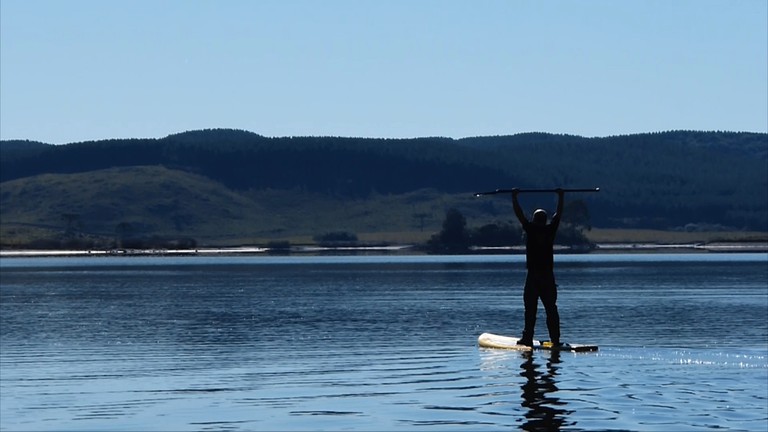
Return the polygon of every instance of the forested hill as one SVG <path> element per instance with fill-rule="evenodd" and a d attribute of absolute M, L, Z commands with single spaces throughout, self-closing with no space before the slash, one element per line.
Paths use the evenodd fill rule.
<path fill-rule="evenodd" d="M 589 199 L 593 225 L 669 228 L 691 224 L 710 224 L 742 229 L 768 230 L 768 134 L 748 133 L 679 131 L 596 138 L 538 133 L 456 139 L 438 137 L 407 139 L 387 139 L 340 137 L 266 137 L 247 131 L 220 129 L 185 132 L 160 139 L 122 139 L 55 145 L 23 141 L 0 142 L 0 181 L 5 182 L 46 174 L 74 174 L 120 167 L 159 166 L 208 178 L 233 191 L 292 190 L 358 200 L 376 196 L 401 194 L 429 188 L 446 194 L 469 193 L 490 189 L 516 187 L 601 187 L 601 193 Z"/>

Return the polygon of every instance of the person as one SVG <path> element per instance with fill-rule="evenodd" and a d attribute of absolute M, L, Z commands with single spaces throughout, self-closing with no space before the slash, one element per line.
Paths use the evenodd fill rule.
<path fill-rule="evenodd" d="M 513 189 L 512 194 L 514 211 L 526 235 L 526 261 L 527 273 L 524 290 L 525 324 L 522 337 L 517 344 L 532 346 L 537 313 L 538 301 L 541 300 L 546 312 L 546 322 L 551 342 L 556 346 L 560 345 L 560 320 L 556 303 L 557 297 L 557 287 L 554 274 L 554 241 L 559 225 L 564 203 L 564 193 L 563 189 L 557 189 L 558 199 L 556 212 L 552 216 L 550 223 L 547 223 L 547 212 L 542 209 L 535 210 L 531 222 L 527 219 L 518 201 L 519 189 Z"/>

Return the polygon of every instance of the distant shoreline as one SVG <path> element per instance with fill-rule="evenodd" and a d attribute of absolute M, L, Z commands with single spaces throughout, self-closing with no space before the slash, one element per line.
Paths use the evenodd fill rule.
<path fill-rule="evenodd" d="M 180 249 L 125 249 L 101 250 L 0 250 L 0 258 L 8 258 L 114 256 L 213 256 L 236 255 L 291 255 L 378 254 L 425 255 L 413 245 L 394 245 L 392 246 L 343 247 L 297 246 L 286 249 L 272 249 L 264 247 L 231 247 Z M 654 253 L 759 253 L 768 252 L 768 242 L 721 242 L 717 243 L 695 244 L 618 243 L 610 243 L 598 244 L 596 249 L 591 251 L 576 251 L 566 247 L 557 248 L 556 254 L 569 254 Z M 524 254 L 524 246 L 511 246 L 513 247 L 475 248 L 468 253 L 481 255 L 504 254 Z"/>

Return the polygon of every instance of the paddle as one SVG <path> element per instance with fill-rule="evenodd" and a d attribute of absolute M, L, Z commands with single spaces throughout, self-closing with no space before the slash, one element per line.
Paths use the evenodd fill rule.
<path fill-rule="evenodd" d="M 601 188 L 581 188 L 577 189 L 517 189 L 518 193 L 545 193 L 558 192 L 559 190 L 570 193 L 575 192 L 599 192 Z M 516 189 L 498 189 L 494 191 L 492 191 L 475 193 L 474 196 L 478 197 L 486 195 L 502 194 L 507 193 L 511 193 Z"/>

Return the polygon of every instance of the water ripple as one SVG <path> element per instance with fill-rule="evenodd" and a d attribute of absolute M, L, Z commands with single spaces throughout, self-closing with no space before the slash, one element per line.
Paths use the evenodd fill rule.
<path fill-rule="evenodd" d="M 345 264 L 194 266 L 131 269 L 100 266 L 97 271 L 18 269 L 4 274 L 0 291 L 0 430 L 93 430 L 114 429 L 159 430 L 443 430 L 447 429 L 520 430 L 764 430 L 768 422 L 768 360 L 765 277 L 746 267 L 708 263 L 709 277 L 702 266 L 621 263 L 621 272 L 614 265 L 584 268 L 578 264 L 564 269 L 562 315 L 573 340 L 601 343 L 601 351 L 584 354 L 488 350 L 475 347 L 479 332 L 506 329 L 523 313 L 516 299 L 508 302 L 509 288 L 523 272 L 511 274 L 505 262 L 452 265 L 436 263 L 416 266 L 398 264 L 391 268 Z M 751 345 L 726 337 L 731 333 L 748 335 Z"/>

